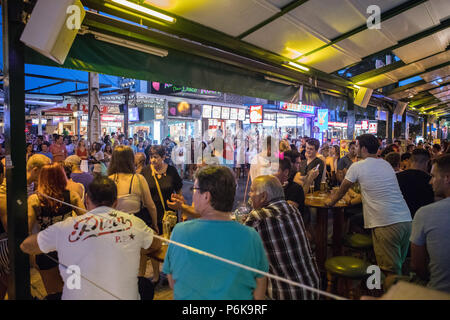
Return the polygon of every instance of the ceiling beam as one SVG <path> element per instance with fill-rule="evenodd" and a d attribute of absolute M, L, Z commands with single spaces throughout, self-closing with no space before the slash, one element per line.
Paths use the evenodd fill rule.
<path fill-rule="evenodd" d="M 381 55 L 390 53 L 394 50 L 412 43 L 439 32 L 444 30 L 450 27 L 450 17 L 447 20 L 441 21 L 439 25 L 433 27 L 416 34 L 408 37 L 399 41 L 397 44 L 379 51 L 362 58 L 361 60 L 365 60 L 373 58 Z M 345 67 L 346 68 L 350 68 L 362 62 L 360 61 L 352 64 Z"/>
<path fill-rule="evenodd" d="M 428 81 L 428 82 L 424 80 L 419 80 L 400 87 L 397 87 L 386 93 L 384 94 L 387 96 L 391 96 L 394 94 L 400 93 L 407 90 L 416 88 L 416 87 L 424 85 L 429 84 L 436 81 L 437 80 Z M 416 92 L 419 93 L 426 91 L 431 90 L 432 90 L 445 85 L 448 85 L 450 82 L 444 82 L 446 83 L 439 84 L 432 87 L 428 89 L 426 89 Z"/>
<path fill-rule="evenodd" d="M 355 83 L 369 79 L 376 76 L 396 70 L 406 66 L 409 66 L 416 63 L 420 63 L 420 62 L 435 56 L 439 55 L 448 51 L 449 50 L 445 50 L 437 53 L 432 54 L 410 63 L 406 64 L 402 61 L 397 61 L 383 67 L 376 69 L 371 70 L 367 72 L 357 75 L 351 78 L 351 81 Z"/>
<path fill-rule="evenodd" d="M 29 93 L 36 90 L 39 90 L 50 87 L 61 84 L 61 83 L 65 83 L 67 81 L 63 80 L 62 81 L 58 81 L 54 83 L 49 84 L 34 88 L 26 90 L 25 93 Z"/>
<path fill-rule="evenodd" d="M 392 63 L 384 66 L 377 69 L 374 69 L 364 73 L 355 76 L 349 79 L 353 82 L 357 84 L 357 83 L 374 77 L 383 74 L 400 68 L 406 65 L 403 61 L 396 61 Z"/>
<path fill-rule="evenodd" d="M 448 61 L 446 62 L 429 68 L 424 71 L 422 71 L 420 72 L 406 77 L 398 80 L 398 82 L 411 78 L 418 76 L 434 71 L 438 70 L 447 66 L 450 65 L 450 61 Z M 444 77 L 447 76 L 446 74 Z"/>
<path fill-rule="evenodd" d="M 291 11 L 295 9 L 308 1 L 309 0 L 297 0 L 290 3 L 281 8 L 281 11 L 274 15 L 263 21 L 257 25 L 244 32 L 238 36 L 236 38 L 241 40 L 250 34 L 253 33 L 258 30 L 275 20 L 281 17 Z"/>
<path fill-rule="evenodd" d="M 381 14 L 380 22 L 387 20 L 396 16 L 425 2 L 428 0 L 410 0 L 385 12 Z M 339 36 L 333 39 L 328 43 L 322 46 L 302 55 L 299 59 L 317 52 L 336 44 L 341 41 L 346 39 L 367 29 L 368 29 L 367 23 L 362 25 Z"/>

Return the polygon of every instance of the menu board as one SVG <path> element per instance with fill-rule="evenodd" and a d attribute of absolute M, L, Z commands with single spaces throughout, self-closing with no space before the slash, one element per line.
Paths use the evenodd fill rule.
<path fill-rule="evenodd" d="M 234 108 L 231 108 L 230 113 L 230 120 L 237 120 L 238 118 L 238 109 Z"/>
<path fill-rule="evenodd" d="M 226 107 L 222 107 L 222 114 L 221 119 L 226 120 L 228 120 L 230 117 L 230 108 Z"/>
<path fill-rule="evenodd" d="M 245 121 L 246 115 L 246 110 L 244 109 L 239 109 L 238 114 L 238 120 L 243 121 Z"/>
<path fill-rule="evenodd" d="M 212 114 L 212 106 L 210 105 L 203 105 L 203 112 L 202 114 L 203 118 L 211 118 Z"/>
<path fill-rule="evenodd" d="M 221 107 L 219 106 L 213 106 L 212 111 L 212 118 L 216 119 L 220 119 L 221 117 Z"/>

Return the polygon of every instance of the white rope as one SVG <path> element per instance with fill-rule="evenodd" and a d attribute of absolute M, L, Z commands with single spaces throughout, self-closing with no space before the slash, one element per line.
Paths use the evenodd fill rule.
<path fill-rule="evenodd" d="M 215 255 L 174 241 L 165 238 L 155 234 L 152 236 L 162 241 L 170 243 L 196 253 L 202 255 L 239 267 L 246 270 L 254 272 L 279 281 L 311 291 L 330 298 L 337 300 L 348 300 L 347 298 L 332 294 L 328 292 L 318 289 L 284 278 L 250 267 Z M 87 210 L 62 201 L 40 193 L 39 194 L 48 198 L 79 210 L 87 212 Z"/>

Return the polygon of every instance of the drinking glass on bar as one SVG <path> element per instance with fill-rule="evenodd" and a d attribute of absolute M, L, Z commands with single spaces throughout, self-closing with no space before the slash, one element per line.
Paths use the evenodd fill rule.
<path fill-rule="evenodd" d="M 314 193 L 314 187 L 315 187 L 313 182 L 310 186 L 310 192 L 312 196 Z"/>
<path fill-rule="evenodd" d="M 327 188 L 327 183 L 325 182 L 321 182 L 320 189 L 320 193 L 322 194 L 326 194 Z"/>

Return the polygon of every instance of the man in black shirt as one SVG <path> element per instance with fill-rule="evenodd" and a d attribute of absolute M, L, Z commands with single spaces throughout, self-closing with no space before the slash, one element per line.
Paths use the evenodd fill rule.
<path fill-rule="evenodd" d="M 313 138 L 309 138 L 306 143 L 306 151 L 305 155 L 307 160 L 303 160 L 301 165 L 300 172 L 302 177 L 306 177 L 309 172 L 319 166 L 319 172 L 318 176 L 314 180 L 314 185 L 315 191 L 320 190 L 320 185 L 322 177 L 324 170 L 324 161 L 323 161 L 317 157 L 318 149 L 319 151 L 320 144 L 319 140 Z"/>
<path fill-rule="evenodd" d="M 291 174 L 292 164 L 289 158 L 279 159 L 279 165 L 278 172 L 274 175 L 280 182 L 282 184 L 285 196 L 285 200 L 290 204 L 296 207 L 300 212 L 300 213 L 304 214 L 304 208 L 305 196 L 302 188 L 298 183 L 293 182 L 293 178 Z"/>
<path fill-rule="evenodd" d="M 400 188 L 404 198 L 410 210 L 412 218 L 413 218 L 417 210 L 421 207 L 434 202 L 434 195 L 432 187 L 429 183 L 431 177 L 427 172 L 428 165 L 430 158 L 428 151 L 421 149 L 415 149 L 412 153 L 410 160 L 410 169 L 397 173 L 397 177 Z"/>

